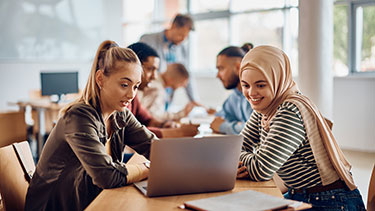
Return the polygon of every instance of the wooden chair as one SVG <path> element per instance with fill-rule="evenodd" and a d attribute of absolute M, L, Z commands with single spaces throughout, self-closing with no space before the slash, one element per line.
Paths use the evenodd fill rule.
<path fill-rule="evenodd" d="M 326 118 L 324 118 L 330 129 L 332 130 L 333 126 L 333 122 L 330 120 Z"/>
<path fill-rule="evenodd" d="M 375 165 L 374 165 L 370 179 L 369 187 L 368 192 L 367 209 L 369 211 L 375 211 Z"/>
<path fill-rule="evenodd" d="M 22 111 L 13 111 L 9 112 L 0 112 L 0 147 L 6 146 L 18 141 L 21 141 L 26 140 L 27 132 L 27 126 L 25 120 L 25 113 Z"/>
<path fill-rule="evenodd" d="M 30 178 L 35 170 L 35 166 L 29 145 L 27 141 L 24 141 L 20 143 L 16 143 L 0 148 L 0 191 L 2 198 L 3 203 L 5 210 L 23 210 L 24 208 L 27 190 L 29 183 Z"/>

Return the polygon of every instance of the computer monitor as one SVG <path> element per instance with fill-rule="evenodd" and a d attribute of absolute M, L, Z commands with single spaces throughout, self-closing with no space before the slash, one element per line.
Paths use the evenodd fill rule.
<path fill-rule="evenodd" d="M 78 72 L 42 72 L 40 73 L 41 79 L 41 92 L 42 96 L 58 95 L 59 99 L 57 100 L 60 101 L 62 95 L 70 93 L 78 93 L 79 90 L 78 85 Z"/>

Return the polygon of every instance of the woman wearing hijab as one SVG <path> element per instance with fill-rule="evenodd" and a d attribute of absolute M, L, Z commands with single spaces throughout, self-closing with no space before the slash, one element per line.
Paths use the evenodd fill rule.
<path fill-rule="evenodd" d="M 152 139 L 157 137 L 139 123 L 126 107 L 133 99 L 141 82 L 142 66 L 135 53 L 127 48 L 122 48 L 112 41 L 104 41 L 98 48 L 86 87 L 78 100 L 67 106 L 61 111 L 62 115 L 49 136 L 44 148 L 27 192 L 25 210 L 83 210 L 103 189 L 121 187 L 142 180 L 148 176 L 148 168 L 142 164 L 122 164 L 122 155 L 125 145 L 128 145 L 148 158 Z"/>
<path fill-rule="evenodd" d="M 338 146 L 334 137 L 327 123 L 315 105 L 305 96 L 300 93 L 298 88 L 293 80 L 288 57 L 282 50 L 269 46 L 259 46 L 247 53 L 241 62 L 240 77 L 243 93 L 254 110 L 244 129 L 241 133 L 244 137 L 244 142 L 240 158 L 240 166 L 238 170 L 238 178 L 248 177 L 252 180 L 260 181 L 271 179 L 276 172 L 281 177 L 288 188 L 285 198 L 311 203 L 314 210 L 365 210 L 362 198 L 354 182 L 350 171 L 351 167 Z"/>

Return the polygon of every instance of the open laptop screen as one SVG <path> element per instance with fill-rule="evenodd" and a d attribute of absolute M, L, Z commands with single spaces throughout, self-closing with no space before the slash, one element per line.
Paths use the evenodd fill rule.
<path fill-rule="evenodd" d="M 180 194 L 206 192 L 230 190 L 234 187 L 237 169 L 243 138 L 235 135 L 225 136 L 219 136 L 196 138 L 161 139 L 152 143 L 150 156 L 151 166 L 148 180 L 146 196 L 150 196 L 173 195 Z M 135 185 L 144 193 L 145 188 Z"/>

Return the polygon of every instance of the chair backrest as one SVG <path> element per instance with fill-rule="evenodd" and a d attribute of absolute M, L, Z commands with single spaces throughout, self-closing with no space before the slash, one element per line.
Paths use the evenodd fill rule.
<path fill-rule="evenodd" d="M 333 122 L 327 118 L 324 118 L 328 125 L 331 130 L 332 130 L 333 126 Z"/>
<path fill-rule="evenodd" d="M 0 147 L 6 146 L 12 144 L 12 143 L 21 141 L 26 140 L 27 132 L 27 126 L 25 120 L 25 115 L 24 111 L 12 111 L 10 112 L 0 112 Z"/>
<path fill-rule="evenodd" d="M 368 194 L 367 209 L 369 211 L 375 211 L 375 163 L 374 165 L 370 179 Z"/>
<path fill-rule="evenodd" d="M 28 175 L 26 175 L 19 158 L 15 150 L 16 148 L 12 145 L 11 145 L 0 148 L 0 191 L 2 198 L 5 210 L 23 210 L 25 202 L 27 190 L 29 183 L 27 179 Z M 27 168 L 35 172 L 35 166 L 29 145 L 27 141 L 20 142 L 13 145 L 17 145 L 18 151 L 22 156 L 24 161 L 24 165 L 28 166 Z"/>

